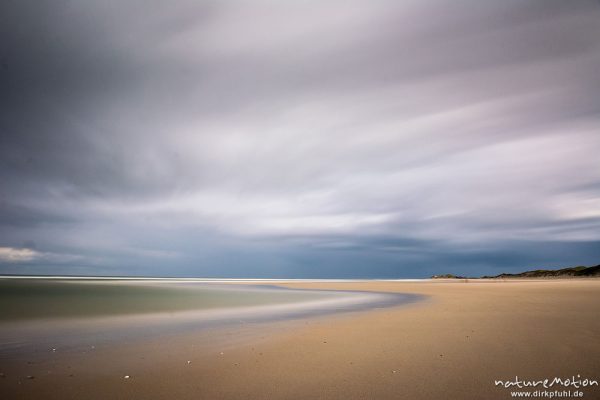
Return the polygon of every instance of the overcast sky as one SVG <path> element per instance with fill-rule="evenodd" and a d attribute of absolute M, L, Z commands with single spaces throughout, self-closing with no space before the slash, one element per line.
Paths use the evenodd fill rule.
<path fill-rule="evenodd" d="M 534 268 L 600 264 L 600 3 L 596 1 L 364 1 L 283 1 L 7 0 L 0 3 L 0 273 L 205 276 L 236 277 L 425 277 L 435 273 L 490 274 Z"/>

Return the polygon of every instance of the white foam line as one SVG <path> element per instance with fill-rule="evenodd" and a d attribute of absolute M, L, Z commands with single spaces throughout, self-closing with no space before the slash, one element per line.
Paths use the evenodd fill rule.
<path fill-rule="evenodd" d="M 206 282 L 217 283 L 240 282 L 375 282 L 379 281 L 384 282 L 417 282 L 428 281 L 432 279 L 322 279 L 270 278 L 179 278 L 157 277 L 117 277 L 95 276 L 40 276 L 18 275 L 0 275 L 0 279 L 11 279 L 20 280 L 24 279 L 37 280 L 95 280 L 118 281 L 142 281 L 165 282 Z"/>

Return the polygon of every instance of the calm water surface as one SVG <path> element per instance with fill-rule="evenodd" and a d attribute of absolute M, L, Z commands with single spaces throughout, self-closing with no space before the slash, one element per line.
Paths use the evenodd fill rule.
<path fill-rule="evenodd" d="M 217 283 L 180 280 L 140 280 L 58 279 L 0 279 L 0 358 L 12 357 L 55 349 L 78 349 L 120 341 L 134 340 L 216 327 L 222 325 L 257 323 L 274 320 L 300 318 L 397 305 L 419 300 L 418 295 L 320 290 L 301 290 L 254 284 Z"/>

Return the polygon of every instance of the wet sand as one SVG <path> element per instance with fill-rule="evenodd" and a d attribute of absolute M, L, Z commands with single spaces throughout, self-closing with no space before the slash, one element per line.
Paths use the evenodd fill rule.
<path fill-rule="evenodd" d="M 75 353 L 45 351 L 25 359 L 0 361 L 0 398 L 41 399 L 266 399 L 409 399 L 509 399 L 509 390 L 494 386 L 494 380 L 518 377 L 535 380 L 576 375 L 600 380 L 600 280 L 581 280 L 509 281 L 363 282 L 293 282 L 280 285 L 298 288 L 360 290 L 412 293 L 428 296 L 426 300 L 398 307 L 284 321 L 239 324 L 192 334 L 181 334 L 89 349 Z M 600 389 L 581 388 L 585 398 L 600 398 Z"/>

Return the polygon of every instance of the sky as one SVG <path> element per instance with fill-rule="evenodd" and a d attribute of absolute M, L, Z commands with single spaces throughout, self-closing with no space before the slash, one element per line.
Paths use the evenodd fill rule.
<path fill-rule="evenodd" d="M 447 273 L 475 276 L 537 268 L 600 264 L 600 1 L 383 1 L 282 1 L 8 0 L 0 3 L 0 273 L 25 274 L 124 275 L 267 278 L 412 278 Z"/>

